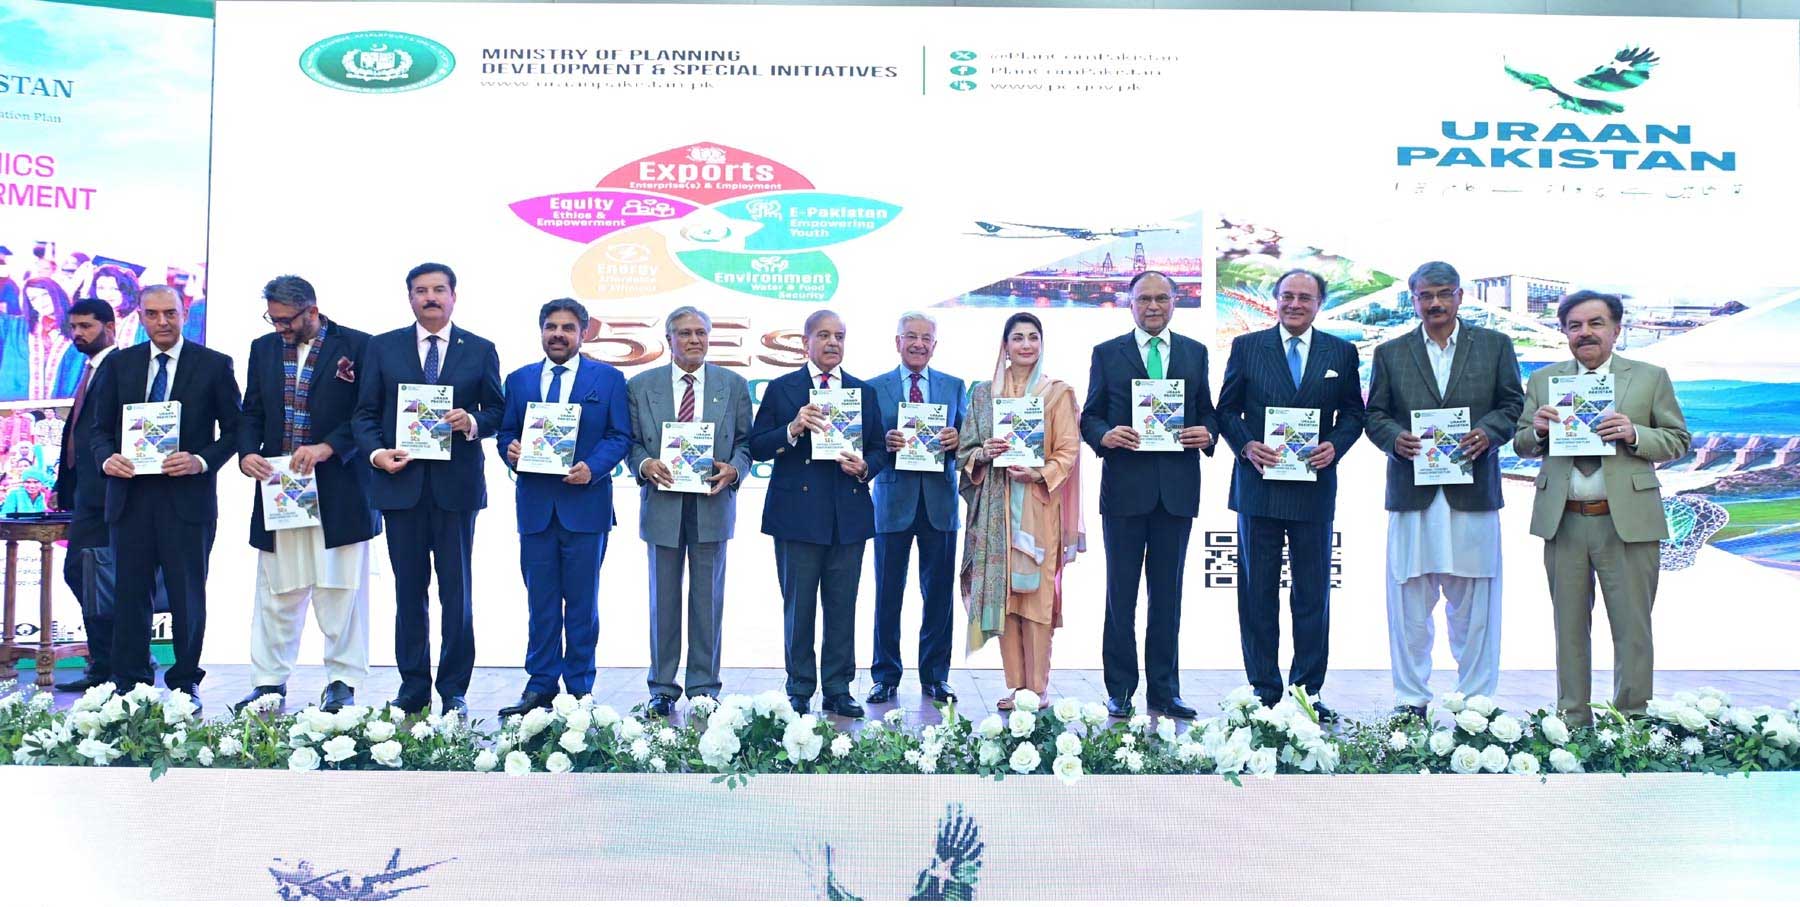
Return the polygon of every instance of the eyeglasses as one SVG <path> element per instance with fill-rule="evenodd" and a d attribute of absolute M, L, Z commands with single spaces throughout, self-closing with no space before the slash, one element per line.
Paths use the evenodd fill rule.
<path fill-rule="evenodd" d="M 1286 292 L 1278 295 L 1278 300 L 1283 303 L 1298 303 L 1309 305 L 1316 303 L 1319 298 L 1311 294 Z"/>
<path fill-rule="evenodd" d="M 1415 299 L 1428 305 L 1435 302 L 1450 303 L 1455 301 L 1462 291 L 1458 288 L 1432 292 L 1415 293 Z"/>
<path fill-rule="evenodd" d="M 304 317 L 307 313 L 311 311 L 310 307 L 293 316 L 282 318 L 273 317 L 266 312 L 262 315 L 262 319 L 267 323 L 279 329 L 284 329 L 292 325 Z"/>
<path fill-rule="evenodd" d="M 1146 294 L 1135 297 L 1135 302 L 1139 304 L 1158 304 L 1165 305 L 1171 302 L 1172 298 L 1169 294 L 1150 295 Z"/>
<path fill-rule="evenodd" d="M 935 338 L 933 334 L 921 334 L 910 332 L 901 335 L 901 339 L 908 343 L 917 343 L 919 342 L 930 343 L 934 342 Z"/>

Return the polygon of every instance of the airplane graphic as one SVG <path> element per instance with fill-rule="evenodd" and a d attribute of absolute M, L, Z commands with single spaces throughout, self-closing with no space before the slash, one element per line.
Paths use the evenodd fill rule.
<path fill-rule="evenodd" d="M 1128 238 L 1155 232 L 1178 232 L 1190 225 L 1177 221 L 1097 228 L 1060 226 L 1006 222 L 978 221 L 973 222 L 979 229 L 968 234 L 1001 239 L 1040 239 L 1069 238 L 1087 240 L 1111 237 Z"/>

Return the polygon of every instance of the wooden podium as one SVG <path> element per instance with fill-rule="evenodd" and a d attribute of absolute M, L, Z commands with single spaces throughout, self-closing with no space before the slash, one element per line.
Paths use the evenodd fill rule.
<path fill-rule="evenodd" d="M 88 654 L 87 642 L 56 644 L 52 637 L 52 590 L 57 578 L 52 571 L 54 542 L 65 538 L 69 524 L 68 518 L 52 514 L 39 520 L 0 519 L 0 539 L 5 541 L 4 625 L 0 632 L 0 679 L 17 676 L 16 663 L 25 658 L 34 658 L 37 670 L 36 686 L 47 690 L 53 685 L 55 663 L 61 658 Z M 39 596 L 39 642 L 21 642 L 16 639 L 17 613 L 17 563 L 19 542 L 39 542 L 40 569 Z"/>

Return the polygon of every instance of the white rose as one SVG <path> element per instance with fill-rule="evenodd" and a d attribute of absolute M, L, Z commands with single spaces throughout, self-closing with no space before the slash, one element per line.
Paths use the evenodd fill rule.
<path fill-rule="evenodd" d="M 162 713 L 165 720 L 172 724 L 177 724 L 187 721 L 200 709 L 185 691 L 179 690 L 171 690 L 162 704 Z"/>
<path fill-rule="evenodd" d="M 220 740 L 218 750 L 218 755 L 228 757 L 235 756 L 242 752 L 242 744 L 239 738 L 232 736 L 226 736 Z"/>
<path fill-rule="evenodd" d="M 83 757 L 89 759 L 97 766 L 105 766 L 123 754 L 119 748 L 100 740 L 91 738 L 82 741 L 76 746 L 77 753 Z"/>
<path fill-rule="evenodd" d="M 371 746 L 370 753 L 372 758 L 379 764 L 392 768 L 402 768 L 402 743 L 397 740 L 390 739 Z"/>
<path fill-rule="evenodd" d="M 1302 771 L 1315 772 L 1327 774 L 1333 773 L 1340 760 L 1340 751 L 1336 744 L 1321 742 L 1307 749 L 1305 757 L 1299 761 L 1298 766 Z"/>
<path fill-rule="evenodd" d="M 1260 706 L 1261 702 L 1252 686 L 1246 684 L 1233 689 L 1227 693 L 1225 698 L 1220 704 L 1224 711 L 1233 711 Z"/>
<path fill-rule="evenodd" d="M 1157 736 L 1166 742 L 1173 742 L 1177 733 L 1177 729 L 1176 722 L 1171 718 L 1165 716 L 1158 718 L 1156 732 Z"/>
<path fill-rule="evenodd" d="M 151 685 L 140 682 L 123 696 L 128 706 L 139 706 L 155 700 L 160 696 L 160 691 Z"/>
<path fill-rule="evenodd" d="M 1246 761 L 1246 767 L 1253 776 L 1260 777 L 1270 777 L 1275 776 L 1279 762 L 1278 751 L 1273 747 L 1262 747 L 1252 751 Z"/>
<path fill-rule="evenodd" d="M 1391 733 L 1387 743 L 1389 749 L 1395 751 L 1402 751 L 1408 748 L 1411 742 L 1407 734 L 1403 731 L 1396 730 Z"/>
<path fill-rule="evenodd" d="M 1139 713 L 1132 716 L 1128 719 L 1127 725 L 1132 731 L 1142 733 L 1150 726 L 1150 718 L 1147 714 Z"/>
<path fill-rule="evenodd" d="M 633 759 L 640 762 L 647 758 L 651 752 L 651 744 L 647 739 L 639 738 L 631 742 L 629 751 Z"/>
<path fill-rule="evenodd" d="M 1521 752 L 1513 755 L 1510 760 L 1508 769 L 1511 773 L 1525 775 L 1535 775 L 1540 773 L 1541 769 L 1538 759 L 1532 754 L 1527 752 Z"/>
<path fill-rule="evenodd" d="M 1568 727 L 1562 719 L 1554 715 L 1546 715 L 1540 723 L 1545 739 L 1555 746 L 1560 747 L 1570 743 L 1571 735 Z"/>
<path fill-rule="evenodd" d="M 783 747 L 790 761 L 796 765 L 817 759 L 823 746 L 823 739 L 817 732 L 816 725 L 809 719 L 797 718 L 787 724 L 783 737 Z"/>
<path fill-rule="evenodd" d="M 352 705 L 344 708 L 334 715 L 330 715 L 332 722 L 332 729 L 341 734 L 353 730 L 363 723 L 369 711 L 366 707 Z"/>
<path fill-rule="evenodd" d="M 94 687 L 90 688 L 71 706 L 71 710 L 78 711 L 97 711 L 112 697 L 116 690 L 115 684 L 107 682 Z"/>
<path fill-rule="evenodd" d="M 1481 768 L 1485 771 L 1495 773 L 1503 772 L 1510 762 L 1507 753 L 1498 745 L 1490 744 L 1481 751 Z"/>
<path fill-rule="evenodd" d="M 1081 717 L 1086 724 L 1097 727 L 1104 723 L 1109 716 L 1106 708 L 1103 704 L 1095 702 L 1088 702 L 1081 705 Z"/>
<path fill-rule="evenodd" d="M 769 690 L 757 695 L 752 700 L 752 710 L 755 715 L 762 717 L 773 717 L 791 709 L 791 705 L 786 695 L 778 691 Z"/>
<path fill-rule="evenodd" d="M 344 735 L 340 735 L 327 740 L 322 747 L 325 760 L 334 763 L 339 762 L 356 757 L 357 744 L 354 738 Z"/>
<path fill-rule="evenodd" d="M 1773 742 L 1784 749 L 1791 749 L 1800 744 L 1800 729 L 1792 722 L 1786 718 L 1779 715 L 1774 715 L 1764 720 L 1763 734 Z"/>
<path fill-rule="evenodd" d="M 1756 733 L 1757 725 L 1757 717 L 1747 709 L 1736 707 L 1726 709 L 1725 718 L 1739 733 L 1746 734 Z"/>
<path fill-rule="evenodd" d="M 558 741 L 560 747 L 570 753 L 580 753 L 586 751 L 587 747 L 584 732 L 573 730 L 568 730 L 561 735 Z"/>
<path fill-rule="evenodd" d="M 570 730 L 585 734 L 593 724 L 593 718 L 590 711 L 583 709 L 578 709 L 565 716 L 565 727 Z"/>
<path fill-rule="evenodd" d="M 187 741 L 187 734 L 185 729 L 179 729 L 172 733 L 162 735 L 162 741 L 166 750 L 176 750 L 184 746 Z"/>
<path fill-rule="evenodd" d="M 310 747 L 300 747 L 293 751 L 288 761 L 289 770 L 300 771 L 310 771 L 318 768 L 321 760 L 318 753 Z"/>
<path fill-rule="evenodd" d="M 1559 747 L 1549 753 L 1549 763 L 1554 770 L 1560 773 L 1575 773 L 1583 771 L 1579 760 L 1570 752 Z"/>
<path fill-rule="evenodd" d="M 1029 736 L 1036 727 L 1036 717 L 1033 712 L 1022 710 L 1015 710 L 1008 720 L 1008 725 L 1011 735 L 1016 738 L 1023 738 Z"/>
<path fill-rule="evenodd" d="M 1052 707 L 1052 712 L 1055 717 L 1066 724 L 1080 720 L 1082 712 L 1082 706 L 1078 701 L 1064 696 L 1055 701 Z"/>
<path fill-rule="evenodd" d="M 590 712 L 593 723 L 603 728 L 610 727 L 617 724 L 621 721 L 621 716 L 612 706 L 603 704 L 594 707 Z M 707 708 L 706 712 L 710 713 L 717 705 Z M 709 698 L 706 702 L 713 702 Z"/>
<path fill-rule="evenodd" d="M 1059 755 L 1078 757 L 1082 753 L 1083 745 L 1081 739 L 1071 732 L 1066 731 L 1058 735 L 1055 742 L 1056 750 Z"/>
<path fill-rule="evenodd" d="M 1041 755 L 1035 746 L 1028 741 L 1020 744 L 1012 753 L 1009 759 L 1009 766 L 1014 772 L 1023 774 L 1033 772 L 1041 764 Z"/>
<path fill-rule="evenodd" d="M 1673 717 L 1684 729 L 1692 733 L 1702 732 L 1710 725 L 1706 716 L 1698 709 L 1692 706 L 1685 705 L 1677 708 Z"/>
<path fill-rule="evenodd" d="M 1498 707 L 1493 700 L 1487 696 L 1478 694 L 1467 698 L 1465 709 L 1476 711 L 1484 717 L 1491 717 Z"/>
<path fill-rule="evenodd" d="M 208 746 L 203 745 L 196 754 L 196 760 L 204 767 L 209 767 L 213 764 L 215 756 L 214 751 Z"/>
<path fill-rule="evenodd" d="M 1020 689 L 1014 692 L 1014 704 L 1016 709 L 1028 713 L 1036 712 L 1041 707 L 1041 699 L 1035 692 L 1029 689 Z"/>
<path fill-rule="evenodd" d="M 103 723 L 110 724 L 123 720 L 126 716 L 126 700 L 119 697 L 114 697 L 106 700 L 98 711 Z"/>
<path fill-rule="evenodd" d="M 566 718 L 580 707 L 580 700 L 571 694 L 565 692 L 556 694 L 552 699 L 551 708 L 557 716 Z"/>
<path fill-rule="evenodd" d="M 690 713 L 704 717 L 709 714 L 717 707 L 718 703 L 714 697 L 704 695 L 699 697 L 693 697 L 689 699 L 689 705 Z"/>
<path fill-rule="evenodd" d="M 68 720 L 84 736 L 94 736 L 104 727 L 105 723 L 99 711 L 72 712 Z"/>
<path fill-rule="evenodd" d="M 1486 717 L 1474 709 L 1466 709 L 1455 714 L 1455 722 L 1458 727 L 1470 734 L 1478 734 L 1488 729 L 1489 722 Z"/>
<path fill-rule="evenodd" d="M 573 767 L 572 762 L 565 753 L 558 751 L 551 754 L 546 760 L 546 770 L 551 773 L 556 774 L 568 773 Z"/>
<path fill-rule="evenodd" d="M 634 740 L 644 736 L 644 725 L 636 718 L 627 716 L 620 721 L 615 732 L 624 740 Z"/>
<path fill-rule="evenodd" d="M 725 768 L 739 750 L 741 744 L 731 726 L 727 724 L 710 725 L 705 733 L 701 735 L 698 745 L 698 751 L 706 765 L 713 768 Z M 721 710 L 727 707 L 721 706 Z"/>
<path fill-rule="evenodd" d="M 1481 753 L 1468 745 L 1458 745 L 1450 757 L 1451 770 L 1456 773 L 1471 774 L 1479 772 L 1482 766 Z"/>
<path fill-rule="evenodd" d="M 900 709 L 891 709 L 881 719 L 888 724 L 897 727 L 903 725 L 906 717 L 904 711 Z"/>
<path fill-rule="evenodd" d="M 1716 718 L 1723 710 L 1725 703 L 1719 698 L 1712 696 L 1702 696 L 1694 705 L 1703 715 L 1709 718 Z"/>
<path fill-rule="evenodd" d="M 552 724 L 555 719 L 554 713 L 546 709 L 539 708 L 527 713 L 523 718 L 519 726 L 519 738 L 521 742 L 528 742 Z"/>
<path fill-rule="evenodd" d="M 504 770 L 506 774 L 516 776 L 532 773 L 533 767 L 529 756 L 523 750 L 515 750 L 507 754 L 504 763 Z"/>
<path fill-rule="evenodd" d="M 1185 764 L 1194 764 L 1205 758 L 1208 751 L 1204 744 L 1193 740 L 1183 740 L 1177 747 L 1177 759 Z"/>
<path fill-rule="evenodd" d="M 364 729 L 366 738 L 373 743 L 379 743 L 391 739 L 395 732 L 395 725 L 384 721 L 375 720 L 368 723 Z"/>
<path fill-rule="evenodd" d="M 1004 731 L 1006 727 L 1005 721 L 998 714 L 989 714 L 982 721 L 978 727 L 978 732 L 983 738 L 993 739 L 999 737 Z"/>
<path fill-rule="evenodd" d="M 1442 704 L 1444 709 L 1453 713 L 1457 713 L 1465 710 L 1468 706 L 1463 693 L 1453 691 L 1445 694 L 1442 698 Z"/>
<path fill-rule="evenodd" d="M 834 738 L 831 745 L 831 752 L 834 757 L 842 758 L 850 754 L 854 744 L 853 738 L 847 734 L 839 733 Z"/>
<path fill-rule="evenodd" d="M 993 765 L 1000 761 L 1004 755 L 1004 750 L 998 742 L 990 739 L 982 741 L 979 745 L 977 755 L 981 765 Z"/>
<path fill-rule="evenodd" d="M 490 772 L 496 768 L 498 761 L 498 757 L 494 751 L 484 749 L 478 753 L 474 760 L 473 767 L 478 772 Z"/>
<path fill-rule="evenodd" d="M 1081 762 L 1078 756 L 1066 754 L 1056 756 L 1052 763 L 1052 771 L 1054 776 L 1068 785 L 1072 785 L 1079 781 L 1083 773 Z"/>
<path fill-rule="evenodd" d="M 1493 718 L 1488 725 L 1488 730 L 1500 741 L 1507 744 L 1516 743 L 1522 736 L 1522 727 L 1516 719 L 1508 715 L 1503 714 Z"/>

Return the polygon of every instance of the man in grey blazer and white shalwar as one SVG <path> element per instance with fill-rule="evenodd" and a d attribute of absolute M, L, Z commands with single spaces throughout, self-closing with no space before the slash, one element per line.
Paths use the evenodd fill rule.
<path fill-rule="evenodd" d="M 641 487 L 640 536 L 648 545 L 651 661 L 647 677 L 651 711 L 667 717 L 685 689 L 674 680 L 682 649 L 684 564 L 688 583 L 686 602 L 687 630 L 685 693 L 690 698 L 719 695 L 720 644 L 727 543 L 733 536 L 736 517 L 735 493 L 752 466 L 747 440 L 751 422 L 750 394 L 746 380 L 728 369 L 704 363 L 709 348 L 710 318 L 698 309 L 686 305 L 669 314 L 664 327 L 673 363 L 637 374 L 628 384 L 633 440 L 629 461 Z M 712 490 L 706 494 L 668 491 L 673 477 L 662 457 L 662 423 L 675 421 L 714 422 L 714 471 L 707 480 Z"/>

